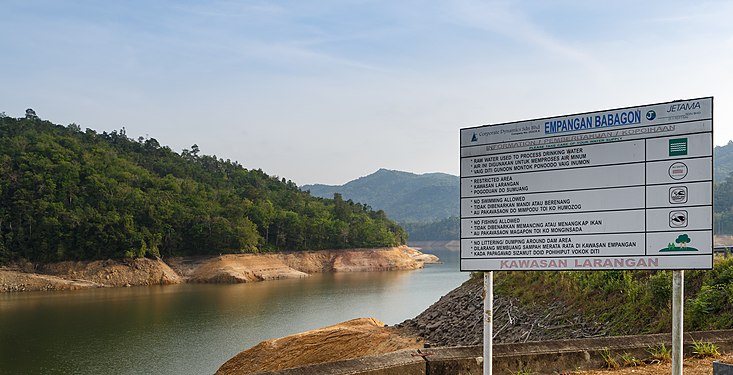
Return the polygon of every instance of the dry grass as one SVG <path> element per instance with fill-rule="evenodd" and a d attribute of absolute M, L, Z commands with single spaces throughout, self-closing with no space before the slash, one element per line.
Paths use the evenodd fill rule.
<path fill-rule="evenodd" d="M 576 374 L 589 375 L 654 375 L 667 375 L 671 373 L 671 362 L 660 364 L 620 368 L 613 370 L 596 370 L 579 372 Z M 692 358 L 694 357 L 685 358 L 684 362 L 683 373 L 686 375 L 708 375 L 712 373 L 712 365 L 713 361 L 718 361 L 726 363 L 733 363 L 733 353 L 726 353 L 716 358 Z"/>

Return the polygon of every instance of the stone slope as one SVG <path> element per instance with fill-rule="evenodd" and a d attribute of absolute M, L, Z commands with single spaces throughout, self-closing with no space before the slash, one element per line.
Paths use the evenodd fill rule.
<path fill-rule="evenodd" d="M 586 320 L 559 301 L 546 305 L 522 305 L 516 300 L 497 293 L 494 297 L 494 315 L 493 330 L 495 343 L 510 343 L 604 336 L 608 335 L 607 329 L 601 324 Z M 400 330 L 409 336 L 415 335 L 423 338 L 427 346 L 465 346 L 482 344 L 483 336 L 483 283 L 481 278 L 472 278 L 444 296 L 415 318 L 404 321 L 396 326 Z"/>

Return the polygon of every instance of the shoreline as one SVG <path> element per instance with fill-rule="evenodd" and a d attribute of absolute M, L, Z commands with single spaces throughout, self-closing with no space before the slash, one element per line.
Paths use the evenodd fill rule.
<path fill-rule="evenodd" d="M 444 249 L 456 252 L 460 251 L 460 240 L 435 240 L 433 241 L 408 241 L 407 245 L 413 248 L 420 250 Z"/>
<path fill-rule="evenodd" d="M 439 261 L 436 256 L 423 253 L 412 247 L 404 245 L 398 247 L 270 253 L 258 254 L 227 254 L 216 256 L 173 257 L 164 260 L 142 258 L 134 259 L 84 261 L 68 261 L 45 264 L 29 264 L 0 267 L 0 293 L 9 292 L 72 290 L 107 287 L 121 287 L 191 283 L 243 283 L 308 277 L 312 274 L 330 272 L 360 272 L 422 269 L 426 263 L 435 263 Z"/>

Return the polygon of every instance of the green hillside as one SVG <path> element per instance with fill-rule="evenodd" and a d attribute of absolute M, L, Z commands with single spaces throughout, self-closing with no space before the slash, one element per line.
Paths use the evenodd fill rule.
<path fill-rule="evenodd" d="M 342 194 L 344 198 L 364 203 L 375 209 L 383 210 L 388 216 L 401 224 L 407 232 L 411 241 L 453 240 L 459 237 L 458 217 L 459 213 L 458 197 L 459 193 L 459 178 L 450 174 L 438 173 L 417 174 L 393 170 L 381 169 L 374 173 L 349 182 L 343 185 L 305 185 L 300 188 L 304 191 L 309 191 L 312 195 L 326 198 L 331 197 L 336 193 Z"/>
<path fill-rule="evenodd" d="M 459 238 L 459 228 L 460 224 L 458 203 L 459 177 L 441 173 L 435 173 L 419 175 L 407 172 L 381 169 L 374 173 L 342 185 L 304 185 L 301 190 L 310 191 L 314 196 L 332 197 L 334 193 L 340 193 L 346 198 L 369 205 L 374 208 L 384 210 L 389 217 L 401 223 L 409 235 L 410 240 L 415 241 L 451 240 Z M 733 170 L 733 140 L 726 145 L 714 147 L 714 162 L 716 234 L 733 234 L 733 180 L 729 180 L 729 176 Z"/>
<path fill-rule="evenodd" d="M 300 188 L 304 191 L 309 191 L 312 195 L 326 198 L 333 197 L 333 193 L 341 193 L 345 199 L 366 203 L 375 209 L 385 210 L 389 217 L 399 222 L 435 222 L 459 214 L 458 197 L 459 180 L 457 176 L 441 173 L 430 173 L 418 175 L 413 173 L 384 169 L 380 169 L 374 173 L 349 182 L 343 185 L 305 185 Z"/>
<path fill-rule="evenodd" d="M 530 271 L 500 272 L 495 283 L 496 293 L 518 298 L 525 304 L 532 305 L 553 306 L 560 300 L 573 311 L 603 325 L 614 335 L 640 334 L 669 332 L 672 322 L 672 271 L 570 271 L 552 272 Z M 684 289 L 685 297 L 684 318 L 685 330 L 705 330 L 730 329 L 733 325 L 733 258 L 716 257 L 713 270 L 687 270 L 684 275 L 685 282 Z"/>
<path fill-rule="evenodd" d="M 234 162 L 200 154 L 197 145 L 179 154 L 152 138 L 129 139 L 124 131 L 99 134 L 91 129 L 81 130 L 77 125 L 59 126 L 30 115 L 24 120 L 0 116 L 0 261 L 24 258 L 33 261 L 46 261 L 229 253 L 267 251 L 390 246 L 405 243 L 406 233 L 381 211 L 374 211 L 364 205 L 341 199 L 316 198 L 299 190 L 293 182 L 268 175 L 260 170 L 249 170 Z"/>
<path fill-rule="evenodd" d="M 716 146 L 714 149 L 714 182 L 723 182 L 733 171 L 733 141 L 729 141 L 725 146 Z"/>
<path fill-rule="evenodd" d="M 459 239 L 460 235 L 459 231 L 460 225 L 460 218 L 457 216 L 453 216 L 439 221 L 423 223 L 403 223 L 401 224 L 408 233 L 410 241 L 449 241 Z"/>

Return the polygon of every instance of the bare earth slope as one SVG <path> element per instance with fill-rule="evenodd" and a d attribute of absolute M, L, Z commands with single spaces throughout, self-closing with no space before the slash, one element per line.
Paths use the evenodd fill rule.
<path fill-rule="evenodd" d="M 424 264 L 437 261 L 437 257 L 422 253 L 406 246 L 388 248 L 344 250 L 332 250 L 263 254 L 232 254 L 209 258 L 174 258 L 168 262 L 175 271 L 192 282 L 219 283 L 232 283 L 306 277 L 310 274 L 328 272 L 351 272 L 405 270 L 422 268 Z"/>
<path fill-rule="evenodd" d="M 215 375 L 241 375 L 267 371 L 273 371 L 313 364 L 361 357 L 392 352 L 397 350 L 422 347 L 421 341 L 412 337 L 406 337 L 396 333 L 393 329 L 384 327 L 384 323 L 372 318 L 359 318 L 331 326 L 277 339 L 264 341 L 257 345 L 236 355 L 219 368 Z"/>
<path fill-rule="evenodd" d="M 38 268 L 42 273 L 56 276 L 67 279 L 77 279 L 89 281 L 106 286 L 111 286 L 115 287 L 137 285 L 162 285 L 177 284 L 183 282 L 179 275 L 160 259 L 151 259 L 141 258 L 139 259 L 113 260 L 82 262 L 61 262 L 44 265 Z"/>
<path fill-rule="evenodd" d="M 406 246 L 388 248 L 344 250 L 333 250 L 262 254 L 230 254 L 213 257 L 191 257 L 162 259 L 133 259 L 94 261 L 62 262 L 40 265 L 25 264 L 0 267 L 0 292 L 83 289 L 82 288 L 177 284 L 186 282 L 205 283 L 241 283 L 290 278 L 301 278 L 313 273 L 406 270 L 422 268 L 425 263 L 438 261 L 437 257 L 422 253 Z"/>
<path fill-rule="evenodd" d="M 54 276 L 19 271 L 14 269 L 0 268 L 0 292 L 46 291 L 49 290 L 73 290 L 99 287 L 104 286 L 90 281 L 78 280 L 69 280 Z"/>

